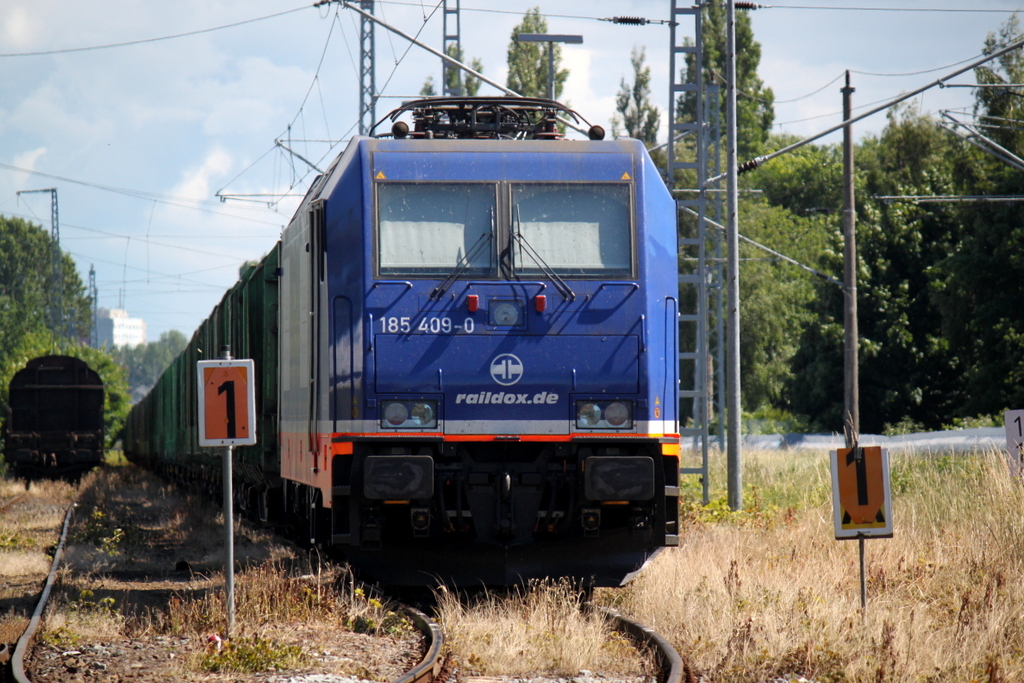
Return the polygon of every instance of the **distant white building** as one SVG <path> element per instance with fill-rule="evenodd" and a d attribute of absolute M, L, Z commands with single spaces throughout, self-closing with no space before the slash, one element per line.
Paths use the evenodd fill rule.
<path fill-rule="evenodd" d="M 121 346 L 135 346 L 146 343 L 146 324 L 143 319 L 129 317 L 127 311 L 120 309 L 110 309 L 100 308 L 97 312 L 97 320 L 98 342 L 101 348 L 105 345 L 108 349 Z"/>

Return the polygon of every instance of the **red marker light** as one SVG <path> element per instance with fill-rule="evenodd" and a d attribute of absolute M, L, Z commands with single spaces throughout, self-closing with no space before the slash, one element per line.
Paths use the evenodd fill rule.
<path fill-rule="evenodd" d="M 537 295 L 534 300 L 535 306 L 535 310 L 539 313 L 546 311 L 546 295 Z"/>
<path fill-rule="evenodd" d="M 468 295 L 467 299 L 467 303 L 468 311 L 472 313 L 477 311 L 479 306 L 479 299 L 478 295 Z"/>

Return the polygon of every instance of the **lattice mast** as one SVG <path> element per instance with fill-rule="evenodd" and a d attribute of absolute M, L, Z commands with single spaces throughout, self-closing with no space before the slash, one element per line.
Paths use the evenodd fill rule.
<path fill-rule="evenodd" d="M 445 54 L 453 56 L 461 61 L 461 39 L 460 0 L 444 0 L 443 13 L 443 44 L 442 48 Z M 462 97 L 463 93 L 463 77 L 462 70 L 442 59 L 442 94 L 446 96 Z"/>
<path fill-rule="evenodd" d="M 362 15 L 360 23 L 360 102 L 358 130 L 360 135 L 367 135 L 376 121 L 376 104 L 377 96 L 375 84 L 375 50 L 374 21 Z M 360 0 L 360 9 L 372 14 L 374 9 L 374 0 Z"/>
<path fill-rule="evenodd" d="M 52 188 L 35 190 L 19 191 L 17 195 L 42 192 L 51 193 L 51 253 L 50 296 L 50 328 L 53 334 L 55 343 L 58 349 L 63 350 L 65 339 L 70 336 L 70 332 L 67 328 L 64 313 L 64 290 L 62 260 L 60 240 L 57 188 Z"/>
<path fill-rule="evenodd" d="M 721 198 L 709 200 L 707 183 L 709 167 L 718 168 L 719 118 L 717 110 L 717 87 L 711 98 L 703 81 L 702 0 L 681 6 L 679 0 L 672 0 L 670 21 L 669 143 L 667 147 L 667 181 L 674 188 L 677 171 L 694 183 L 694 187 L 675 190 L 680 229 L 678 242 L 680 258 L 679 278 L 680 294 L 680 376 L 691 380 L 680 387 L 680 402 L 691 401 L 691 420 L 681 427 L 681 436 L 691 438 L 699 460 L 699 466 L 681 468 L 681 473 L 700 475 L 704 502 L 708 501 L 708 460 L 714 413 L 717 405 L 716 436 L 721 443 L 723 434 L 721 405 L 716 403 L 716 397 L 725 394 L 714 386 L 724 380 L 722 358 L 713 363 L 709 331 L 709 295 L 713 295 L 718 310 L 713 327 L 717 343 L 715 357 L 721 356 L 722 282 L 723 275 L 719 259 L 712 268 L 708 257 L 721 259 L 721 236 L 708 229 L 708 209 L 721 216 Z M 687 55 L 694 61 L 692 75 L 687 75 L 686 64 Z M 684 118 L 678 106 L 681 102 L 692 116 Z M 687 40 L 688 27 L 692 27 L 692 41 Z M 680 152 L 690 149 L 689 160 Z"/>

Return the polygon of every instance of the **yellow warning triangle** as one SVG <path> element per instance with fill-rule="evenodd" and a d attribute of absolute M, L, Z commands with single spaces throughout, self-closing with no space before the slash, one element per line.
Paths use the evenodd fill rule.
<path fill-rule="evenodd" d="M 630 180 L 631 178 L 627 171 L 622 175 L 621 179 L 624 180 Z"/>
<path fill-rule="evenodd" d="M 386 179 L 386 177 L 383 173 L 382 171 L 379 171 L 377 175 L 376 174 L 375 179 Z"/>

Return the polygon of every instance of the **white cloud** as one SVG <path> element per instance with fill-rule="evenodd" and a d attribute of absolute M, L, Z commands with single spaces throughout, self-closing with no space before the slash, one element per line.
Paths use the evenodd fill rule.
<path fill-rule="evenodd" d="M 27 151 L 17 155 L 13 159 L 12 165 L 27 170 L 35 170 L 35 163 L 47 152 L 46 147 L 40 147 L 36 149 Z"/>
<path fill-rule="evenodd" d="M 3 44 L 7 51 L 23 51 L 34 42 L 36 33 L 37 23 L 33 21 L 30 13 L 21 7 L 11 7 L 3 18 L 2 26 Z"/>
<path fill-rule="evenodd" d="M 218 181 L 224 181 L 232 166 L 232 159 L 230 154 L 222 148 L 215 148 L 208 153 L 200 165 L 186 170 L 178 184 L 171 190 L 171 194 L 176 196 L 193 198 L 201 200 L 209 199 L 215 190 L 211 187 L 216 183 L 212 182 L 216 176 Z"/>

